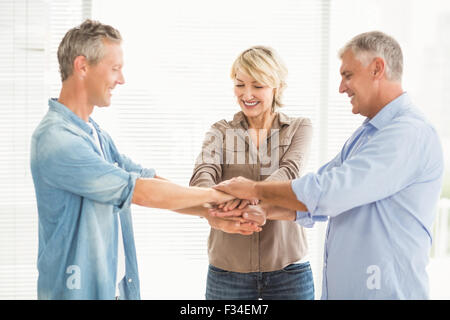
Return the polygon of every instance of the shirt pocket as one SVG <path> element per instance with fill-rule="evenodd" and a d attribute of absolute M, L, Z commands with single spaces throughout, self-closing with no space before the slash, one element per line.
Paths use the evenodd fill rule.
<path fill-rule="evenodd" d="M 275 144 L 272 140 L 270 147 L 270 152 L 268 151 L 265 152 L 261 150 L 260 154 L 261 171 L 262 179 L 264 179 L 280 168 L 281 160 L 290 146 L 291 140 L 290 138 L 284 138 Z"/>

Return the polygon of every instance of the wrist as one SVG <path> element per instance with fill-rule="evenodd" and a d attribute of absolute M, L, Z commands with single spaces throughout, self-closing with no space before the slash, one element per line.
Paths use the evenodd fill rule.
<path fill-rule="evenodd" d="M 259 206 L 260 206 L 262 210 L 265 214 L 267 220 L 273 220 L 272 218 L 273 212 L 273 208 L 269 205 L 266 203 L 260 202 Z"/>
<path fill-rule="evenodd" d="M 263 193 L 262 186 L 258 181 L 257 183 L 256 181 L 252 183 L 252 188 L 251 186 L 252 193 L 254 197 L 255 198 L 261 201 L 263 200 Z"/>
<path fill-rule="evenodd" d="M 212 188 L 208 188 L 209 193 L 208 195 L 209 203 L 217 203 L 219 200 L 219 191 L 216 190 Z"/>

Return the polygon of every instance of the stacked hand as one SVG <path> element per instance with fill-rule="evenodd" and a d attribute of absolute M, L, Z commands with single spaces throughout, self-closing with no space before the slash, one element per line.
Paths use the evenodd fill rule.
<path fill-rule="evenodd" d="M 212 188 L 235 198 L 228 201 L 224 201 L 211 208 L 210 207 L 208 221 L 211 227 L 230 233 L 237 233 L 245 235 L 250 235 L 254 232 L 258 232 L 262 230 L 262 226 L 265 224 L 267 215 L 265 209 L 258 204 L 259 200 L 248 190 L 253 181 L 240 177 L 222 182 Z"/>

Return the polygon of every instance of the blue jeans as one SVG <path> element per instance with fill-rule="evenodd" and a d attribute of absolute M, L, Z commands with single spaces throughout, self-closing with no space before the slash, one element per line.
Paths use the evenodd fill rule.
<path fill-rule="evenodd" d="M 314 285 L 312 273 L 309 262 L 289 265 L 282 269 L 271 272 L 261 272 L 241 273 L 228 271 L 220 269 L 212 265 L 209 265 L 206 288 L 206 300 L 255 300 L 259 299 L 274 300 L 314 300 Z"/>

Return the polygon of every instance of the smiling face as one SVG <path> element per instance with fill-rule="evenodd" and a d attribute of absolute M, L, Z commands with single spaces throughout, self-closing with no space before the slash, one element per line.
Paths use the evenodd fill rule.
<path fill-rule="evenodd" d="M 274 96 L 274 89 L 257 81 L 252 77 L 237 69 L 235 80 L 234 78 L 234 93 L 237 99 L 237 101 L 246 117 L 251 118 L 256 118 L 264 116 L 271 113 Z"/>
<path fill-rule="evenodd" d="M 120 44 L 107 41 L 104 41 L 104 51 L 105 53 L 102 59 L 95 65 L 88 65 L 85 82 L 89 104 L 101 107 L 109 106 L 111 102 L 112 91 L 117 84 L 124 84 L 124 78 L 122 73 L 123 59 L 123 52 Z"/>
<path fill-rule="evenodd" d="M 360 114 L 367 117 L 372 117 L 373 112 L 375 107 L 374 100 L 376 97 L 376 82 L 373 76 L 374 74 L 374 63 L 372 62 L 365 66 L 355 56 L 351 49 L 348 49 L 342 56 L 342 62 L 340 70 L 342 79 L 339 88 L 339 93 L 346 93 L 351 99 L 350 101 L 353 107 L 352 112 L 355 114 Z"/>

